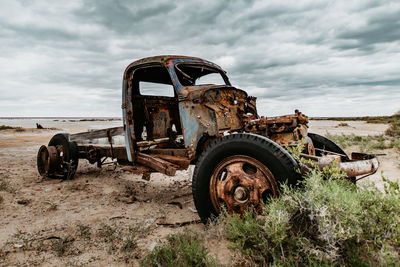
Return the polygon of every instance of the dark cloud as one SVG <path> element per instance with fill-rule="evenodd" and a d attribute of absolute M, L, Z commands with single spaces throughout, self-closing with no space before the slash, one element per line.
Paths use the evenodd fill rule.
<path fill-rule="evenodd" d="M 398 41 L 400 40 L 400 9 L 393 12 L 389 10 L 387 13 L 381 14 L 371 17 L 364 26 L 346 31 L 343 32 L 336 37 L 343 39 L 355 40 L 358 42 L 353 44 L 350 48 L 367 48 L 373 45 L 381 43 L 388 43 Z M 346 48 L 342 46 L 341 48 Z"/>
<path fill-rule="evenodd" d="M 157 16 L 164 16 L 177 7 L 171 2 L 166 2 L 162 3 L 154 2 L 147 6 L 143 6 L 147 1 L 140 2 L 124 1 L 119 0 L 117 1 L 102 1 L 86 0 L 82 7 L 74 11 L 74 13 L 80 21 L 84 23 L 88 21 L 101 24 L 107 28 L 119 33 L 130 33 L 136 30 L 135 26 L 144 21 Z"/>
<path fill-rule="evenodd" d="M 143 57 L 164 54 L 181 54 L 201 57 L 215 62 L 225 68 L 233 84 L 258 96 L 260 112 L 269 115 L 288 113 L 298 108 L 313 116 L 344 115 L 367 115 L 390 114 L 399 109 L 400 97 L 398 71 L 400 67 L 400 4 L 395 1 L 363 1 L 359 3 L 346 1 L 245 1 L 191 1 L 173 2 L 164 0 L 132 1 L 125 0 L 109 1 L 81 0 L 62 2 L 44 0 L 30 1 L 20 1 L 6 0 L 0 14 L 0 116 L 6 116 L 10 114 L 47 116 L 56 102 L 58 115 L 71 116 L 120 116 L 121 81 L 124 68 L 132 61 Z M 27 102 L 31 103 L 30 108 L 25 107 Z"/>

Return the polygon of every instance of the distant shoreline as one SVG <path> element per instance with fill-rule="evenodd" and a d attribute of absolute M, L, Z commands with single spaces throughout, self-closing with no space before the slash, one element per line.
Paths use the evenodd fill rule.
<path fill-rule="evenodd" d="M 18 119 L 44 119 L 48 120 L 59 119 L 64 120 L 77 119 L 82 120 L 80 119 L 87 120 L 122 120 L 122 118 L 120 117 L 0 117 L 0 119 L 11 119 L 9 120 Z"/>
<path fill-rule="evenodd" d="M 122 117 L 63 117 L 41 117 L 35 116 L 33 117 L 0 117 L 0 120 L 43 120 L 66 121 L 73 122 L 84 121 L 122 121 Z M 389 116 L 375 116 L 343 117 L 309 117 L 309 120 L 321 120 L 342 121 L 365 121 L 369 123 L 389 123 L 393 121 L 399 119 L 400 115 L 396 114 Z"/>

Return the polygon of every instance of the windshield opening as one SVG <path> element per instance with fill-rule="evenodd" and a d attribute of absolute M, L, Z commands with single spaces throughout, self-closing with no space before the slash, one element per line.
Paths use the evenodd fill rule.
<path fill-rule="evenodd" d="M 222 85 L 228 85 L 221 73 L 220 70 L 209 67 L 202 65 L 181 64 L 177 64 L 175 67 L 178 78 L 180 82 L 183 86 L 203 85 L 207 84 Z"/>

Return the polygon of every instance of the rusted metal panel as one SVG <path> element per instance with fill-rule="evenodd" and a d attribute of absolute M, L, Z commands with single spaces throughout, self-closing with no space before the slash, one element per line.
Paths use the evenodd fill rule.
<path fill-rule="evenodd" d="M 111 128 L 99 130 L 93 130 L 93 131 L 71 134 L 69 138 L 71 142 L 72 141 L 79 142 L 84 141 L 101 138 L 106 138 L 110 136 L 124 135 L 124 127 L 113 127 L 115 128 Z"/>
<path fill-rule="evenodd" d="M 135 160 L 135 151 L 134 146 L 135 138 L 135 134 L 133 122 L 133 106 L 131 101 L 132 95 L 132 94 L 131 90 L 129 90 L 127 81 L 125 78 L 123 82 L 122 95 L 122 99 L 123 103 L 122 108 L 123 116 L 123 120 L 125 132 L 125 141 L 127 156 L 129 161 L 132 162 Z"/>
<path fill-rule="evenodd" d="M 178 168 L 180 169 L 187 169 L 190 163 L 190 159 L 186 158 L 188 157 L 176 156 L 162 154 L 158 154 L 156 155 L 151 155 L 157 158 L 159 158 L 172 163 L 180 167 Z"/>
<path fill-rule="evenodd" d="M 193 149 L 197 147 L 197 143 L 203 135 L 214 136 L 220 135 L 225 131 L 234 131 L 243 129 L 243 121 L 241 115 L 246 113 L 245 104 L 248 95 L 244 91 L 228 86 L 220 86 L 216 88 L 211 86 L 205 86 L 194 90 L 189 88 L 185 89 L 188 93 L 181 97 L 179 104 L 179 109 L 183 131 L 185 146 Z"/>
<path fill-rule="evenodd" d="M 210 136 L 215 136 L 218 132 L 217 125 L 214 123 L 216 119 L 215 114 L 213 111 L 200 105 L 197 103 L 192 103 L 185 101 L 179 103 L 179 109 L 183 134 L 184 139 L 185 147 L 193 151 L 195 151 L 197 144 L 200 139 L 204 134 L 208 134 Z"/>
<path fill-rule="evenodd" d="M 163 160 L 159 158 L 153 157 L 149 155 L 139 152 L 137 154 L 137 162 L 145 166 L 151 167 L 153 169 L 159 172 L 170 176 L 174 176 L 176 172 L 177 168 L 175 165 L 170 163 L 170 162 Z"/>
<path fill-rule="evenodd" d="M 183 149 L 167 148 L 161 148 L 163 149 L 157 148 L 151 148 L 147 151 L 149 151 L 149 154 L 160 154 L 167 155 L 184 157 L 188 157 L 189 154 L 187 149 Z"/>
<path fill-rule="evenodd" d="M 203 100 L 206 107 L 214 111 L 217 119 L 216 124 L 217 122 L 218 131 L 221 132 L 225 130 L 231 130 L 233 131 L 242 129 L 243 125 L 243 121 L 241 117 L 242 114 L 245 114 L 245 103 L 247 98 L 247 94 L 241 90 L 226 88 L 217 90 L 213 89 L 210 89 L 204 92 Z"/>

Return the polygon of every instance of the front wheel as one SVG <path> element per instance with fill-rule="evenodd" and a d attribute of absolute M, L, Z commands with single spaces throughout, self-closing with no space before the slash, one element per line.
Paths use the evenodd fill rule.
<path fill-rule="evenodd" d="M 316 154 L 317 156 L 321 156 L 327 153 L 332 152 L 342 155 L 348 158 L 344 150 L 335 143 L 327 138 L 321 135 L 313 133 L 308 133 L 308 137 L 312 140 L 313 144 L 316 149 Z"/>
<path fill-rule="evenodd" d="M 338 154 L 345 157 L 347 161 L 349 158 L 344 150 L 338 145 L 329 139 L 321 135 L 313 133 L 308 133 L 308 137 L 310 137 L 315 148 L 316 154 L 316 156 L 322 156 L 331 152 Z M 348 177 L 348 179 L 354 183 L 356 183 L 356 177 Z"/>
<path fill-rule="evenodd" d="M 261 213 L 262 206 L 268 199 L 279 195 L 279 184 L 286 183 L 290 185 L 295 185 L 300 176 L 296 171 L 298 168 L 298 164 L 288 152 L 276 143 L 262 136 L 250 134 L 234 134 L 217 139 L 202 153 L 195 168 L 193 178 L 192 188 L 195 205 L 199 215 L 203 222 L 206 223 L 208 219 L 219 215 L 223 206 L 230 214 L 234 213 L 243 214 L 245 210 L 254 210 Z"/>

